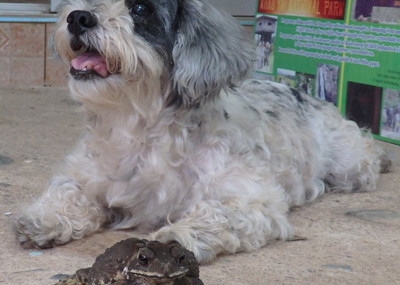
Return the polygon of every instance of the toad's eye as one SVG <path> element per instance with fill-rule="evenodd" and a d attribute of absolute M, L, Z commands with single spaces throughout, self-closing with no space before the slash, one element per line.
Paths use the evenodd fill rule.
<path fill-rule="evenodd" d="M 178 260 L 179 264 L 180 264 L 184 261 L 186 257 L 184 253 L 182 253 L 178 258 Z"/>
<path fill-rule="evenodd" d="M 135 15 L 143 17 L 151 15 L 152 13 L 153 12 L 151 7 L 142 3 L 136 3 L 130 8 L 130 12 Z"/>
<path fill-rule="evenodd" d="M 139 254 L 138 258 L 139 258 L 140 263 L 143 265 L 148 265 L 149 260 L 148 259 L 147 257 L 142 254 Z"/>

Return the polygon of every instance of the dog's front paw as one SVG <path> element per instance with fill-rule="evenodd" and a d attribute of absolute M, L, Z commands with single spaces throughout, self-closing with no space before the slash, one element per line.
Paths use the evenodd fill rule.
<path fill-rule="evenodd" d="M 32 220 L 26 217 L 22 216 L 17 219 L 15 227 L 18 242 L 20 243 L 22 247 L 26 249 L 37 248 L 50 248 L 55 246 L 56 244 L 54 237 L 51 235 L 40 232 L 40 228 L 39 223 Z"/>
<path fill-rule="evenodd" d="M 20 217 L 17 221 L 16 225 L 16 229 L 17 239 L 23 248 L 28 249 L 34 248 L 36 247 L 34 242 L 30 237 L 30 230 L 27 228 L 31 228 L 31 226 L 26 218 L 22 217 Z"/>
<path fill-rule="evenodd" d="M 148 240 L 156 240 L 163 243 L 174 241 L 178 243 L 185 248 L 193 252 L 198 262 L 202 263 L 206 263 L 212 260 L 216 257 L 216 253 L 213 248 L 211 242 L 206 240 L 208 238 L 203 238 L 195 234 L 195 230 L 190 228 L 184 227 L 180 230 L 177 229 L 177 227 L 166 226 L 149 235 Z"/>
<path fill-rule="evenodd" d="M 180 243 L 176 234 L 167 227 L 165 227 L 149 235 L 148 239 L 151 240 L 156 240 L 162 243 L 166 243 L 171 241 L 175 241 L 179 243 Z"/>

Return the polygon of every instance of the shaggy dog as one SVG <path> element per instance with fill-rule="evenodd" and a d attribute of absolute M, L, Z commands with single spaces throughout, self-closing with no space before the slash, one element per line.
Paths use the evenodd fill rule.
<path fill-rule="evenodd" d="M 53 178 L 47 191 L 25 210 L 17 222 L 18 239 L 22 245 L 44 248 L 67 243 L 105 228 L 118 229 L 133 229 L 149 234 L 149 238 L 164 242 L 175 240 L 192 251 L 200 262 L 212 260 L 217 254 L 254 250 L 275 239 L 287 239 L 293 232 L 286 216 L 289 208 L 313 200 L 329 188 L 347 191 L 369 191 L 375 188 L 380 169 L 389 163 L 369 135 L 363 134 L 354 122 L 343 119 L 334 106 L 300 93 L 283 85 L 246 78 L 254 63 L 252 41 L 235 21 L 201 0 L 67 0 L 63 4 L 54 38 L 54 49 L 70 67 L 69 85 L 73 98 L 81 102 L 87 117 L 87 132 L 73 153 L 68 156 L 62 174 Z"/>

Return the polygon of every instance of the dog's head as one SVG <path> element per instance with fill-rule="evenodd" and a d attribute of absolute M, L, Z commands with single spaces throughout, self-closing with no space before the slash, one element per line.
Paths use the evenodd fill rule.
<path fill-rule="evenodd" d="M 252 43 L 238 23 L 201 0 L 66 0 L 61 8 L 54 44 L 56 50 L 63 60 L 69 64 L 72 81 L 80 84 L 89 82 L 94 86 L 98 83 L 126 82 L 133 83 L 142 80 L 163 81 L 160 85 L 171 94 L 183 104 L 190 105 L 218 92 L 225 87 L 238 82 L 246 76 L 251 66 L 252 56 Z"/>

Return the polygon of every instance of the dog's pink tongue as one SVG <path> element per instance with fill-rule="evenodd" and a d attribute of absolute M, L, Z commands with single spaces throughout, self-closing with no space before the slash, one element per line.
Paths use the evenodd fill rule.
<path fill-rule="evenodd" d="M 98 53 L 97 53 L 86 52 L 82 54 L 73 59 L 72 58 L 71 64 L 74 69 L 79 70 L 88 69 L 88 70 L 92 69 L 94 70 L 103 77 L 105 77 L 109 74 L 106 63 L 103 57 Z"/>

